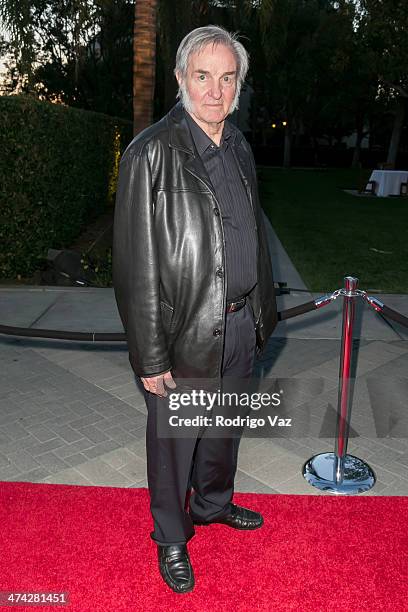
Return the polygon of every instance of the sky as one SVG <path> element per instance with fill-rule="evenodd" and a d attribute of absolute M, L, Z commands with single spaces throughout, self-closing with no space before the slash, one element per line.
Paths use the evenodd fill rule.
<path fill-rule="evenodd" d="M 2 58 L 0 56 L 0 84 L 2 83 L 3 79 L 3 73 L 5 70 L 4 62 Z M 3 38 L 7 38 L 7 36 L 5 31 L 0 25 L 0 37 Z"/>

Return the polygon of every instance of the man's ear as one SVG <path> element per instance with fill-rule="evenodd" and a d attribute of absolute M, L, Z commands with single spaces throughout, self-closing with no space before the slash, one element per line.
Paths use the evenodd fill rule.
<path fill-rule="evenodd" d="M 180 71 L 176 71 L 175 73 L 176 79 L 178 83 L 179 87 L 181 86 L 183 81 Z"/>

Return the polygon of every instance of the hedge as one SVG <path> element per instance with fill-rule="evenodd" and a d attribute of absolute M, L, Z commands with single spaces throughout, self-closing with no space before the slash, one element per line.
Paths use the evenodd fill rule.
<path fill-rule="evenodd" d="M 119 160 L 121 153 L 132 137 L 132 126 L 130 122 L 97 113 L 41 101 L 29 96 L 0 96 L 0 276 L 5 278 L 28 277 L 38 267 L 39 261 L 45 257 L 49 248 L 60 248 L 69 246 L 78 235 L 85 224 L 102 212 L 112 202 L 115 190 Z"/>

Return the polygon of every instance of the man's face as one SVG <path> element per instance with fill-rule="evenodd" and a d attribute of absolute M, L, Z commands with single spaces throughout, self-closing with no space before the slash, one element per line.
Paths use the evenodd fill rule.
<path fill-rule="evenodd" d="M 186 79 L 182 79 L 180 74 L 176 75 L 180 87 L 185 89 L 188 97 L 185 99 L 186 109 L 200 122 L 207 124 L 221 123 L 229 113 L 234 100 L 237 86 L 237 63 L 234 55 L 229 48 L 221 44 L 208 44 L 200 52 L 191 54 L 189 60 Z"/>

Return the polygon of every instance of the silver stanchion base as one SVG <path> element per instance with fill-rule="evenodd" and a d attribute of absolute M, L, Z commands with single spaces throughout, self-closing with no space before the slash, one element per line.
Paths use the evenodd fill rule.
<path fill-rule="evenodd" d="M 343 458 L 342 465 L 334 453 L 324 453 L 314 456 L 305 463 L 303 467 L 303 476 L 311 485 L 323 491 L 338 494 L 349 495 L 363 492 L 369 490 L 374 486 L 376 479 L 375 474 L 368 464 L 356 457 L 348 454 Z"/>

